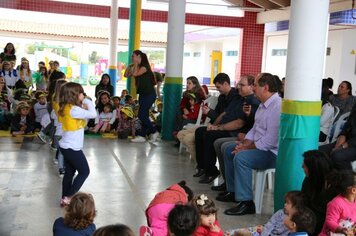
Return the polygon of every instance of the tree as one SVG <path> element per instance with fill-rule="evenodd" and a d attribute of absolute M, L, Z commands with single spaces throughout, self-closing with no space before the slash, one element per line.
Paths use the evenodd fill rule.
<path fill-rule="evenodd" d="M 93 52 L 89 55 L 88 59 L 91 64 L 93 64 L 97 63 L 98 60 L 102 58 L 103 57 L 98 56 L 97 52 L 95 51 L 91 51 Z"/>

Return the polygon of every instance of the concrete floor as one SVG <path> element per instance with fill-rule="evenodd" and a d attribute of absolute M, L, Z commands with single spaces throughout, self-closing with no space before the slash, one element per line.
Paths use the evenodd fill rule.
<path fill-rule="evenodd" d="M 206 193 L 208 197 L 215 198 L 216 193 L 209 189 L 211 185 L 198 184 L 198 179 L 192 177 L 196 166 L 187 153 L 178 154 L 178 148 L 174 147 L 172 142 L 161 142 L 154 144 L 145 143 L 137 144 L 131 143 L 127 140 L 105 139 L 97 137 L 86 137 L 84 151 L 92 171 L 80 191 L 89 192 L 94 196 L 97 212 L 95 223 L 97 227 L 109 224 L 119 223 L 128 224 L 138 236 L 139 226 L 146 223 L 144 210 L 156 193 L 170 185 L 184 179 L 196 194 Z M 0 236 L 14 235 L 52 235 L 52 226 L 55 219 L 63 214 L 59 204 L 61 193 L 61 180 L 58 175 L 57 167 L 53 162 L 54 152 L 50 150 L 49 146 L 41 143 L 37 138 L 17 138 L 1 137 L 0 142 Z M 231 207 L 231 203 L 215 202 L 219 209 L 218 218 L 223 230 L 266 223 L 273 210 L 273 193 L 266 190 L 262 215 L 228 216 L 223 214 L 224 209 Z"/>

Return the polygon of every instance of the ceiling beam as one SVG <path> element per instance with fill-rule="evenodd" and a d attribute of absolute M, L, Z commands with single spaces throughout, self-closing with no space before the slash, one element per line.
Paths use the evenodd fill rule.
<path fill-rule="evenodd" d="M 223 0 L 226 2 L 234 6 L 240 6 L 238 7 L 244 6 L 244 0 Z"/>
<path fill-rule="evenodd" d="M 276 9 L 280 8 L 279 6 L 275 4 L 268 0 L 247 0 L 250 2 L 258 6 L 268 10 Z"/>
<path fill-rule="evenodd" d="M 270 0 L 271 2 L 281 7 L 286 7 L 290 6 L 291 2 L 291 0 Z"/>

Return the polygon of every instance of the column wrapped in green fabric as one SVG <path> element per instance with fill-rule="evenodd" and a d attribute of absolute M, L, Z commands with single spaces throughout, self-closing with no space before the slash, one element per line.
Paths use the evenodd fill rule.
<path fill-rule="evenodd" d="M 284 196 L 286 192 L 293 190 L 300 190 L 304 177 L 304 173 L 302 168 L 303 158 L 302 154 L 306 151 L 318 148 L 318 140 L 320 129 L 320 120 L 321 102 L 295 101 L 287 100 L 283 100 L 282 105 L 282 110 L 279 137 L 279 147 L 276 168 L 276 172 L 274 204 L 276 210 L 283 208 L 284 202 Z"/>
<path fill-rule="evenodd" d="M 182 93 L 182 85 L 183 77 L 166 77 L 163 90 L 163 99 L 164 99 L 163 103 L 162 126 L 162 138 L 165 140 L 173 140 L 174 138 L 172 133 L 175 129 L 176 125 L 176 116 L 178 111 Z"/>

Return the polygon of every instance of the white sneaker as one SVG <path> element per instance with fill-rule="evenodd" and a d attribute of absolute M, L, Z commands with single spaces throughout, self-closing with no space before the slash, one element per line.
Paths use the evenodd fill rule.
<path fill-rule="evenodd" d="M 141 143 L 146 142 L 146 139 L 144 137 L 140 136 L 136 136 L 135 138 L 131 139 L 131 142 L 137 143 Z"/>
<path fill-rule="evenodd" d="M 159 135 L 159 133 L 157 130 L 156 132 L 150 135 L 149 142 L 155 142 L 157 139 Z"/>

